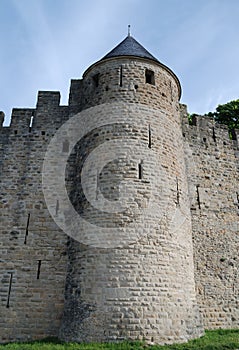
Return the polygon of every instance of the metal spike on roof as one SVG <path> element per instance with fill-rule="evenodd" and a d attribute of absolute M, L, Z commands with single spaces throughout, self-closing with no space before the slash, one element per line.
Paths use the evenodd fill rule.
<path fill-rule="evenodd" d="M 132 26 L 128 25 L 128 37 L 132 35 L 131 34 L 130 31 L 131 27 Z"/>

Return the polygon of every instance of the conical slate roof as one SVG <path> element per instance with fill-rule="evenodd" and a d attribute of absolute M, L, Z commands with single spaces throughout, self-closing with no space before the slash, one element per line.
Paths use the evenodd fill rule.
<path fill-rule="evenodd" d="M 106 55 L 101 59 L 103 60 L 109 58 L 121 56 L 133 56 L 145 58 L 153 60 L 158 62 L 158 60 L 152 55 L 140 44 L 131 36 L 129 35 L 112 50 Z"/>
<path fill-rule="evenodd" d="M 132 37 L 129 32 L 127 37 L 113 49 L 101 59 L 93 64 L 84 72 L 83 77 L 85 77 L 92 68 L 99 64 L 103 61 L 110 58 L 125 56 L 139 57 L 152 60 L 155 62 L 171 74 L 174 78 L 175 79 L 178 86 L 179 92 L 179 99 L 181 95 L 181 86 L 179 80 L 172 70 L 165 65 L 163 64 L 159 61 L 152 55 L 138 42 Z"/>

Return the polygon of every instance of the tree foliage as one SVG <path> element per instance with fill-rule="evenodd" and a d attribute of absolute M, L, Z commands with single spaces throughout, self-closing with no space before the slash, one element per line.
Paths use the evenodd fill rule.
<path fill-rule="evenodd" d="M 209 112 L 207 115 L 214 118 L 216 122 L 221 123 L 219 124 L 224 124 L 228 125 L 229 131 L 231 132 L 235 129 L 239 129 L 239 99 L 237 99 L 229 102 L 223 105 L 218 105 L 215 112 Z"/>

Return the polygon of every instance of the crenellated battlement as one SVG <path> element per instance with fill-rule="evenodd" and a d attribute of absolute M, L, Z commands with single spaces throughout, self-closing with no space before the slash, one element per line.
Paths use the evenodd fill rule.
<path fill-rule="evenodd" d="M 238 219 L 239 209 L 238 173 L 239 167 L 239 130 L 235 130 L 232 139 L 230 138 L 227 125 L 215 123 L 214 119 L 206 116 L 194 115 L 191 124 L 189 124 L 187 110 L 185 105 L 181 105 L 182 128 L 186 166 L 188 179 L 189 197 L 191 208 L 193 234 L 194 252 L 195 276 L 198 303 L 204 319 L 205 328 L 231 328 L 239 326 L 239 314 L 237 304 L 238 279 L 237 275 L 239 261 L 237 252 L 239 225 Z"/>
<path fill-rule="evenodd" d="M 60 103 L 60 97 L 61 99 L 60 92 L 58 91 L 39 91 L 38 94 L 37 103 L 37 107 L 36 107 L 38 111 L 44 111 L 48 112 L 51 108 L 52 109 L 59 107 Z"/>
<path fill-rule="evenodd" d="M 228 126 L 223 124 L 216 123 L 214 119 L 211 117 L 193 114 L 192 121 L 190 124 L 188 118 L 187 107 L 181 104 L 180 106 L 182 121 L 182 130 L 184 138 L 189 142 L 196 144 L 199 146 L 205 145 L 205 148 L 219 146 L 227 147 L 234 150 L 239 148 L 239 129 L 234 130 L 232 139 L 229 135 Z"/>
<path fill-rule="evenodd" d="M 0 111 L 0 128 L 1 128 L 4 122 L 5 115 L 4 112 Z"/>
<path fill-rule="evenodd" d="M 0 138 L 2 134 L 14 135 L 26 135 L 24 136 L 36 134 L 44 136 L 52 136 L 59 127 L 68 119 L 69 115 L 69 106 L 60 106 L 60 92 L 56 91 L 39 91 L 37 98 L 36 108 L 13 108 L 11 117 L 10 122 L 10 126 L 3 126 L 4 120 L 4 115 L 3 111 L 0 115 L 0 127 L 1 133 Z"/>
<path fill-rule="evenodd" d="M 239 314 L 238 303 L 239 281 L 238 237 L 239 227 L 239 130 L 235 130 L 231 139 L 226 125 L 218 124 L 211 118 L 194 114 L 191 124 L 188 120 L 187 106 L 178 102 L 181 91 L 179 80 L 170 69 L 163 65 L 130 36 L 100 61 L 90 67 L 81 79 L 71 79 L 68 105 L 60 105 L 60 91 L 38 91 L 36 108 L 13 108 L 10 126 L 3 126 L 4 112 L 0 113 L 0 342 L 19 341 L 55 336 L 70 341 L 116 341 L 127 339 L 161 343 L 181 342 L 201 335 L 204 328 L 239 328 Z M 43 193 L 42 176 L 49 143 L 64 123 L 71 120 L 78 122 L 53 138 L 60 144 L 54 145 L 48 181 L 53 206 L 49 210 Z M 79 230 L 79 242 L 74 235 L 67 236 L 57 223 L 65 214 L 70 227 Z M 67 193 L 78 221 L 72 222 L 61 198 L 61 189 Z M 116 209 L 119 194 L 123 194 L 124 211 Z M 72 152 L 68 154 L 71 135 L 77 138 L 79 134 Z M 63 183 L 63 187 L 55 186 L 59 178 Z M 65 170 L 62 177 L 55 169 Z M 77 225 L 83 217 L 83 226 Z M 99 199 L 104 201 L 103 211 Z M 81 136 L 82 129 L 87 131 Z"/>
<path fill-rule="evenodd" d="M 19 133 L 17 132 L 24 133 L 29 132 L 29 128 L 31 127 L 31 121 L 33 117 L 35 110 L 36 109 L 28 109 L 26 108 L 22 109 L 18 108 L 14 108 L 12 111 L 10 127 L 15 134 Z"/>

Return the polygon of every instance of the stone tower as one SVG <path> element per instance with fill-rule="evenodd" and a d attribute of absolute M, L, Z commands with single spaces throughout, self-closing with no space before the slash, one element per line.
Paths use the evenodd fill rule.
<path fill-rule="evenodd" d="M 110 341 L 126 339 L 136 339 L 159 343 L 181 342 L 202 335 L 202 327 L 197 306 L 195 293 L 191 221 L 184 156 L 179 103 L 181 92 L 180 82 L 173 72 L 154 57 L 129 34 L 120 44 L 99 61 L 88 68 L 80 81 L 72 81 L 69 106 L 76 128 L 79 122 L 85 133 L 75 144 L 70 146 L 66 172 L 68 174 L 67 189 L 71 204 L 78 217 L 68 244 L 68 267 L 66 285 L 64 311 L 59 337 L 68 341 Z M 69 230 L 74 226 L 70 219 Z M 69 134 L 66 142 L 72 142 Z M 59 205 L 58 215 L 62 207 L 63 206 Z"/>
<path fill-rule="evenodd" d="M 162 64 L 129 35 L 105 57 L 88 68 L 81 79 L 72 80 L 68 105 L 60 105 L 60 93 L 56 91 L 39 91 L 36 108 L 13 108 L 10 126 L 3 126 L 4 113 L 0 113 L 0 342 L 32 340 L 52 336 L 71 341 L 110 341 L 126 339 L 144 339 L 148 342 L 167 343 L 184 341 L 201 335 L 203 331 L 200 314 L 206 329 L 239 327 L 238 291 L 239 207 L 238 179 L 239 159 L 239 130 L 234 130 L 232 140 L 228 135 L 227 127 L 205 116 L 195 116 L 189 125 L 186 107 L 179 103 L 181 90 L 179 81 L 173 72 Z"/>

